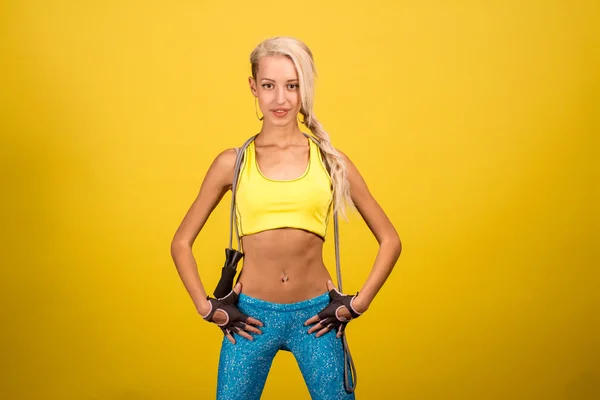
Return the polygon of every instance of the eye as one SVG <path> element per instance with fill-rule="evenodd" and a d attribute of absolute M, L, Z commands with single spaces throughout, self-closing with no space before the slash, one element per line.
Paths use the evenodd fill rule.
<path fill-rule="evenodd" d="M 293 90 L 298 88 L 300 86 L 297 84 L 289 84 L 288 87 Z"/>
<path fill-rule="evenodd" d="M 261 85 L 263 88 L 268 89 L 273 85 L 270 83 L 265 83 Z"/>

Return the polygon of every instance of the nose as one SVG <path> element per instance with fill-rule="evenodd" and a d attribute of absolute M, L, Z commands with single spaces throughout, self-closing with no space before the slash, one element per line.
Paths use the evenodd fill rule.
<path fill-rule="evenodd" d="M 277 104 L 285 104 L 286 96 L 285 88 L 284 87 L 280 87 L 277 91 L 276 100 Z"/>

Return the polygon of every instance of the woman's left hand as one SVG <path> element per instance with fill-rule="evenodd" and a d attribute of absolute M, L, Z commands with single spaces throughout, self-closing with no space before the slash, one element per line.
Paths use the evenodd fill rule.
<path fill-rule="evenodd" d="M 316 324 L 310 328 L 307 333 L 311 334 L 317 330 L 316 338 L 322 335 L 333 329 L 337 329 L 337 338 L 341 337 L 345 329 L 347 323 L 351 320 L 359 317 L 366 310 L 358 309 L 354 302 L 356 295 L 346 295 L 339 292 L 331 280 L 327 280 L 327 285 L 329 290 L 330 302 L 321 312 L 304 322 L 305 327 L 312 324 Z"/>

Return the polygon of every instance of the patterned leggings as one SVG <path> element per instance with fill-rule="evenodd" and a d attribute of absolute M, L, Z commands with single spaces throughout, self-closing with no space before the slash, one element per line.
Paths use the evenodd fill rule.
<path fill-rule="evenodd" d="M 217 400 L 229 400 L 238 399 L 249 400 L 260 399 L 274 357 L 279 350 L 292 352 L 299 366 L 304 379 L 313 400 L 344 400 L 355 399 L 354 394 L 345 392 L 343 381 L 344 354 L 341 338 L 336 338 L 336 331 L 331 331 L 317 338 L 316 333 L 306 334 L 310 326 L 304 326 L 305 321 L 319 312 L 330 302 L 328 293 L 304 301 L 286 304 L 269 302 L 248 296 L 241 292 L 237 306 L 244 314 L 259 319 L 264 325 L 261 329 L 262 335 L 251 334 L 255 339 L 251 341 L 235 334 L 236 344 L 232 345 L 227 338 L 223 338 L 218 369 Z"/>

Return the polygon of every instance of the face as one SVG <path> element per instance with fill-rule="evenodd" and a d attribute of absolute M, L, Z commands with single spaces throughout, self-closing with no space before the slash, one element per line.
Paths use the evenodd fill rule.
<path fill-rule="evenodd" d="M 292 124 L 297 124 L 297 116 L 300 110 L 301 106 L 298 75 L 292 61 L 288 58 L 284 56 L 269 56 L 260 59 L 257 73 L 256 82 L 251 76 L 249 79 L 250 87 L 254 96 L 258 97 L 258 103 L 264 117 L 264 123 L 280 126 Z"/>

